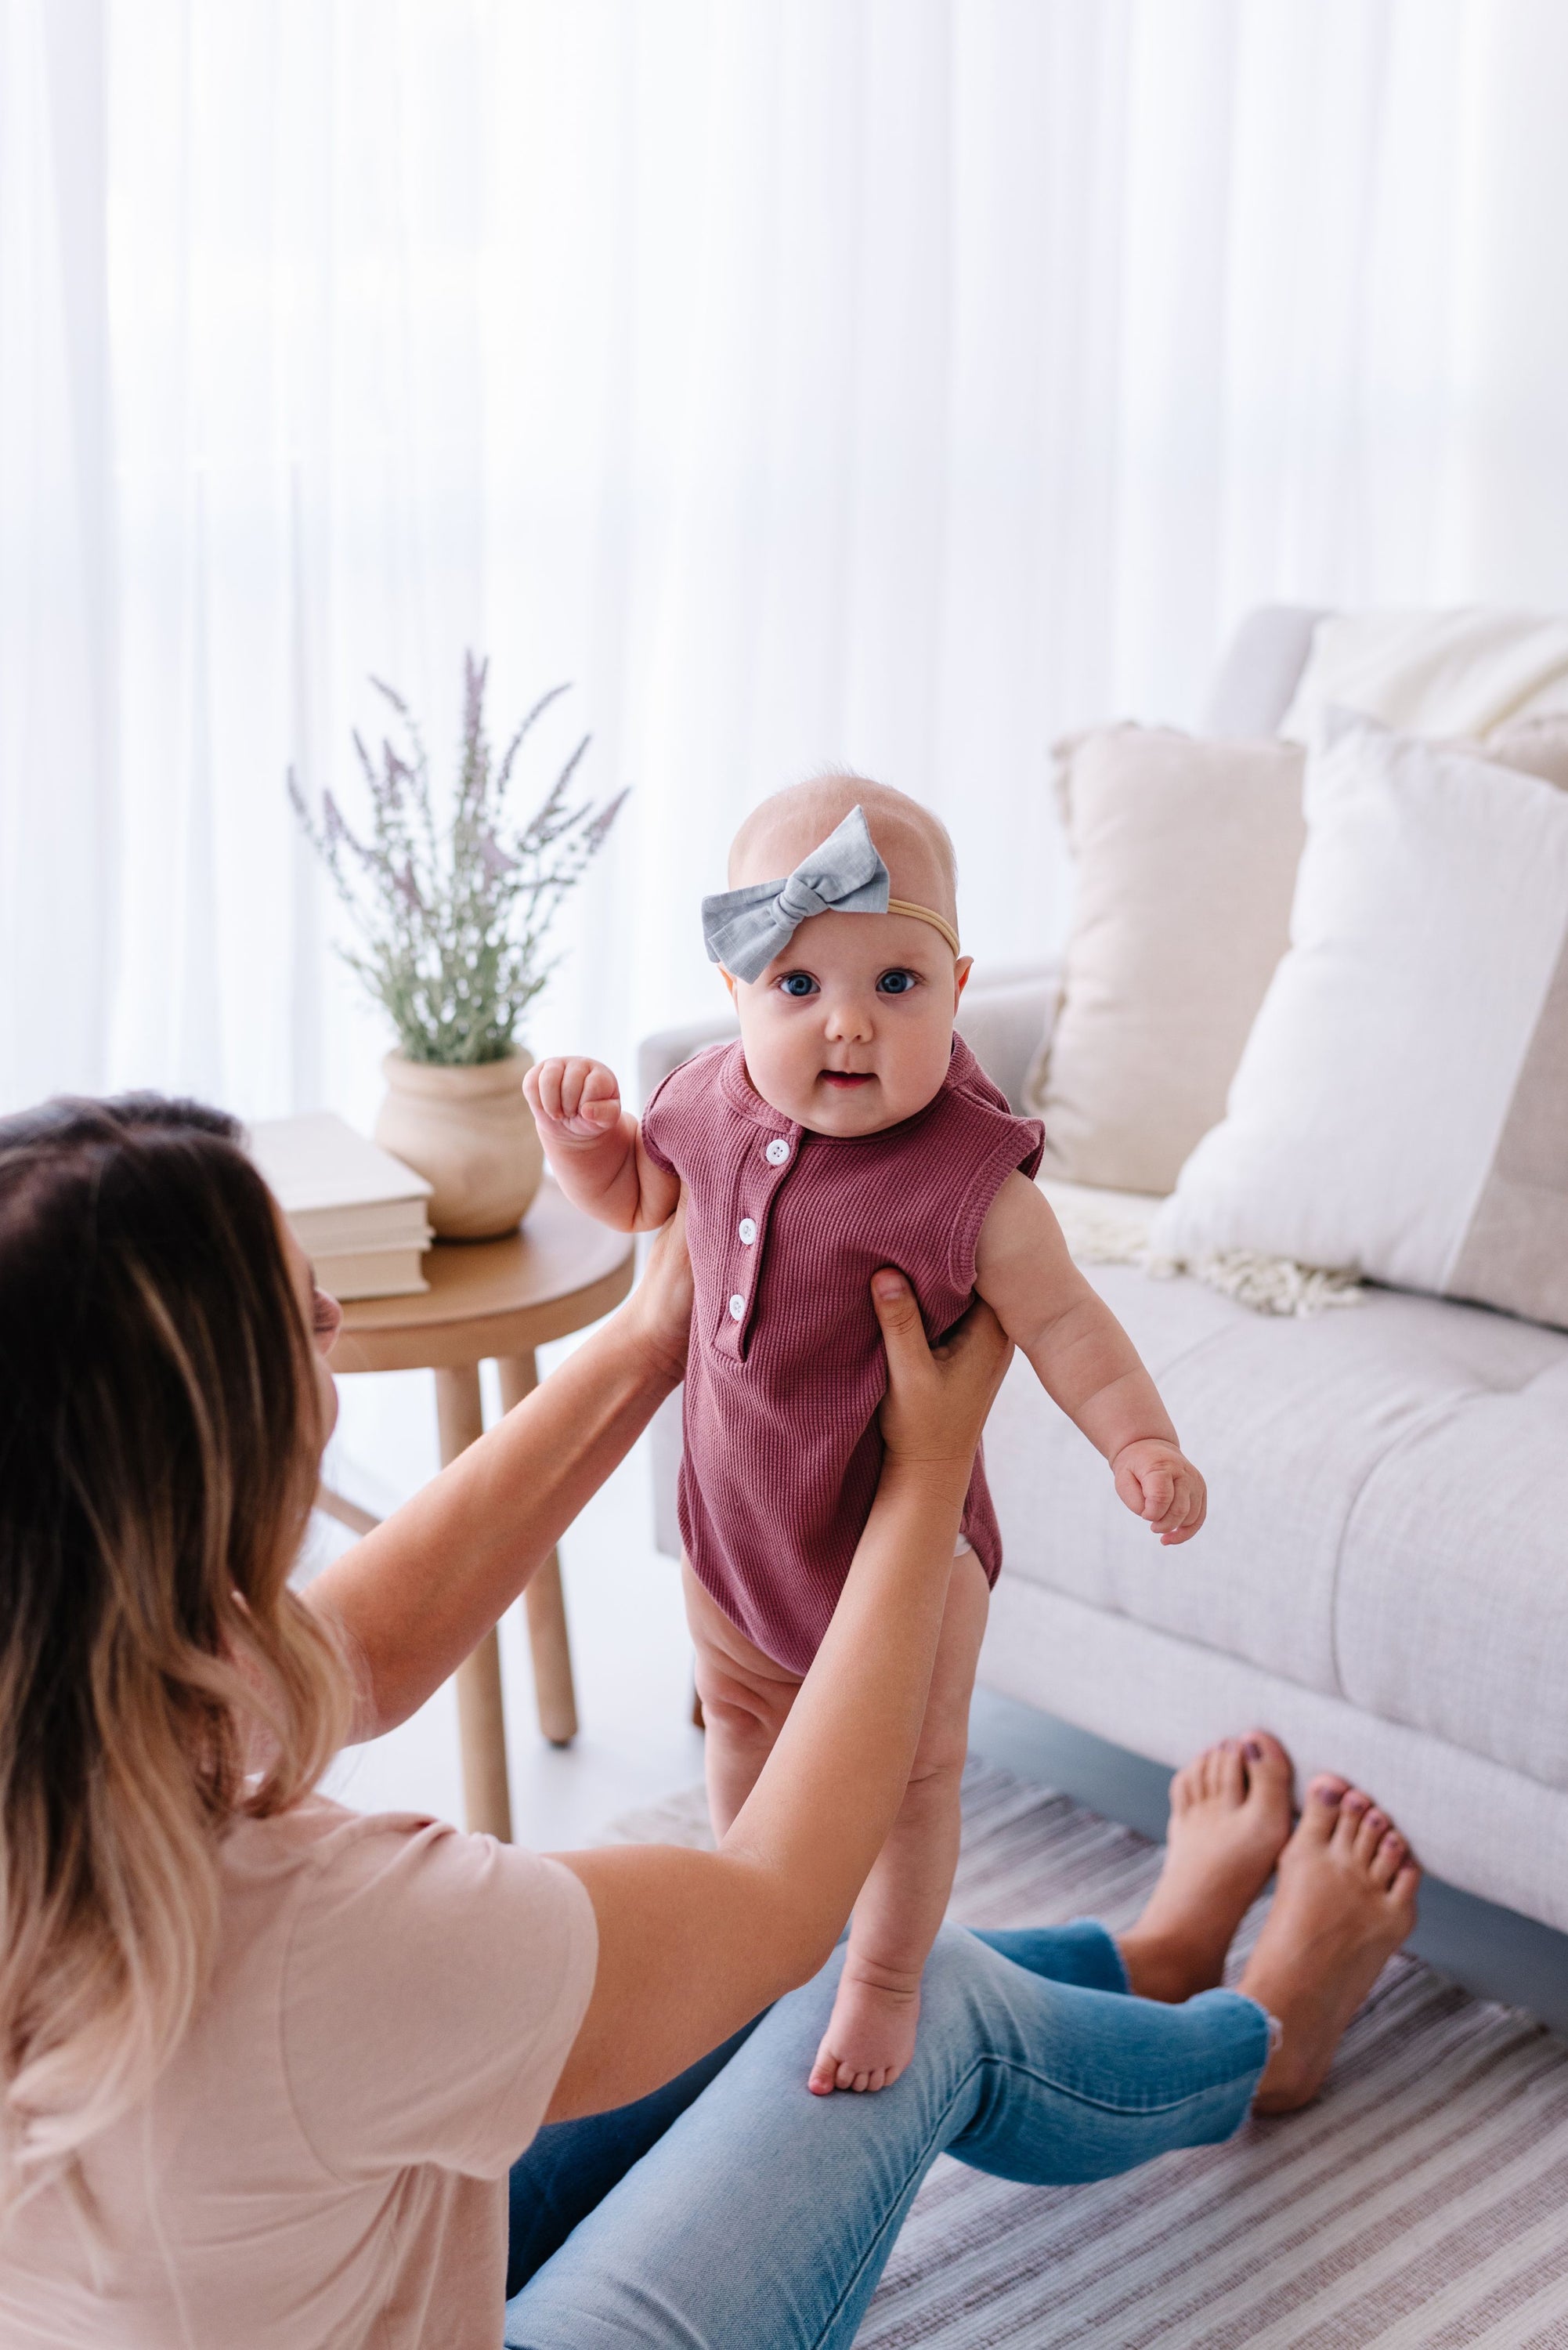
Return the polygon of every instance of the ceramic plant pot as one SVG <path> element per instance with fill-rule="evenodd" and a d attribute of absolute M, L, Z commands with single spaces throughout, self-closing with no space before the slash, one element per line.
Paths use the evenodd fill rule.
<path fill-rule="evenodd" d="M 514 1232 L 537 1193 L 544 1169 L 542 1147 L 521 1085 L 533 1055 L 521 1049 L 498 1061 L 471 1066 L 437 1066 L 414 1062 L 394 1049 L 382 1061 L 389 1089 L 375 1126 L 375 1139 L 434 1186 L 426 1211 L 439 1238 L 470 1240 L 499 1237 Z"/>

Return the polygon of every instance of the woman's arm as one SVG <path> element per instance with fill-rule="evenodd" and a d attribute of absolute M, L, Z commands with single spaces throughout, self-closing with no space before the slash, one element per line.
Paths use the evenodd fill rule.
<path fill-rule="evenodd" d="M 389 1519 L 322 1572 L 303 1596 L 340 1627 L 359 1675 L 358 1708 L 351 1734 L 358 1740 L 380 1734 L 407 1718 L 454 1671 L 521 1591 L 559 1536 L 629 1449 L 662 1399 L 681 1380 L 691 1289 L 681 1219 L 679 1215 L 658 1238 L 633 1296 L 546 1381 Z"/>
<path fill-rule="evenodd" d="M 548 2110 L 552 2120 L 609 2108 L 641 2095 L 687 2065 L 826 1960 L 903 1798 L 920 1728 L 974 1449 L 1011 1350 L 992 1314 L 980 1305 L 936 1357 L 928 1350 L 917 1305 L 900 1275 L 881 1273 L 873 1284 L 889 1363 L 889 1393 L 882 1417 L 887 1455 L 879 1491 L 830 1627 L 759 1780 L 717 1854 L 638 1846 L 557 1856 L 587 1886 L 598 1922 L 599 1959 L 591 2002 Z"/>

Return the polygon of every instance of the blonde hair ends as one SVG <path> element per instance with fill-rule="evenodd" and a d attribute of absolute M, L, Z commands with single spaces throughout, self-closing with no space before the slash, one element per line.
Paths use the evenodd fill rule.
<path fill-rule="evenodd" d="M 265 1186 L 239 1147 L 234 1122 L 197 1106 L 135 1096 L 118 1102 L 66 1101 L 0 1123 L 0 2211 L 60 2175 L 74 2176 L 91 2140 L 145 2097 L 184 2034 L 211 1973 L 219 1924 L 218 1843 L 234 1818 L 282 1811 L 313 1785 L 348 1727 L 349 1686 L 326 1627 L 286 1587 L 314 1494 L 318 1431 L 308 1349 Z"/>

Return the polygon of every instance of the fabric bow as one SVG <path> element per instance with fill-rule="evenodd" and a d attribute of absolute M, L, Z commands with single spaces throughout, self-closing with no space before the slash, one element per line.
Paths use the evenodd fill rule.
<path fill-rule="evenodd" d="M 802 922 L 826 910 L 887 912 L 889 907 L 889 872 L 873 844 L 862 808 L 857 805 L 832 834 L 786 877 L 703 898 L 701 910 L 706 954 L 739 980 L 754 983 L 776 955 L 783 951 Z"/>

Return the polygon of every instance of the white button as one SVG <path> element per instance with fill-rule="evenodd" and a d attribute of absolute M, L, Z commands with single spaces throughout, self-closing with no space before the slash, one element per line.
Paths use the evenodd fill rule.
<path fill-rule="evenodd" d="M 786 1139 L 775 1138 L 766 1145 L 764 1155 L 769 1163 L 775 1166 L 782 1165 L 790 1156 L 790 1144 Z"/>
<path fill-rule="evenodd" d="M 742 1317 L 745 1308 L 745 1300 L 741 1295 L 733 1295 L 729 1301 L 729 1311 L 732 1318 L 738 1321 Z"/>
<path fill-rule="evenodd" d="M 738 1228 L 739 1238 L 743 1245 L 749 1246 L 754 1243 L 757 1236 L 757 1225 L 753 1220 L 748 1217 L 742 1220 Z"/>

